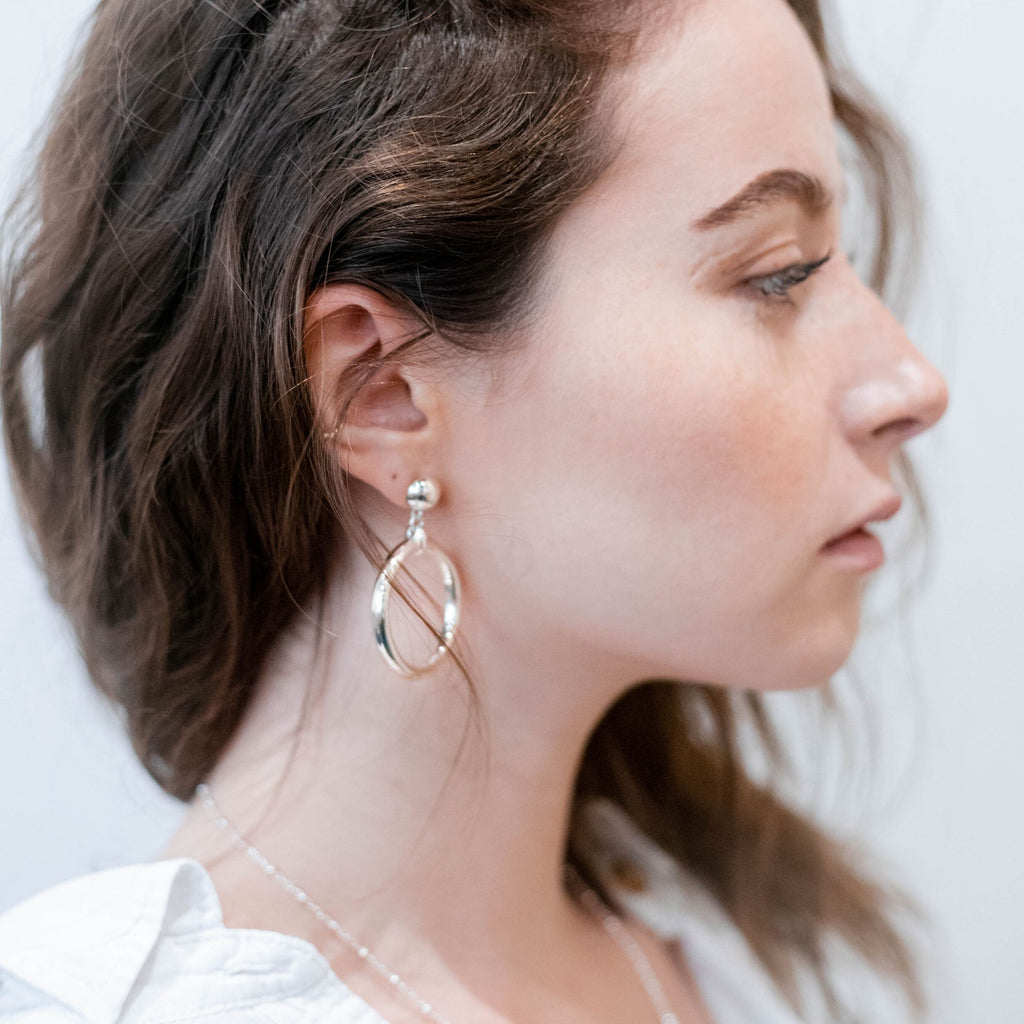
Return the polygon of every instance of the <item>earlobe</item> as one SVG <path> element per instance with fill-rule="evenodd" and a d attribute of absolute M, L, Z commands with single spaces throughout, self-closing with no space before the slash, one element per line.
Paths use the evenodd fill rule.
<path fill-rule="evenodd" d="M 436 414 L 436 393 L 403 361 L 387 360 L 389 354 L 424 330 L 419 319 L 365 286 L 342 284 L 320 288 L 306 305 L 304 321 L 304 351 L 315 414 L 326 442 L 337 455 L 341 468 L 374 487 L 395 504 L 404 505 L 405 489 L 411 479 L 429 469 L 437 442 L 435 426 L 441 419 Z"/>

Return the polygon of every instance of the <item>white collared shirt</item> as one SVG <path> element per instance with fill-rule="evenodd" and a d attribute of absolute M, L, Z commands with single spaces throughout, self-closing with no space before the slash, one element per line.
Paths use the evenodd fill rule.
<path fill-rule="evenodd" d="M 342 982 L 316 947 L 302 938 L 266 930 L 225 928 L 216 890 L 201 863 L 189 857 L 116 867 L 88 874 L 49 888 L 0 915 L 0 1020 L 5 1024 L 287 1024 L 309 1020 L 326 1024 L 388 1024 L 380 1015 Z M 716 1024 L 800 1024 L 736 927 L 704 888 L 637 827 L 620 808 L 606 800 L 594 800 L 583 810 L 583 850 L 591 871 L 606 887 L 620 911 L 636 918 L 669 943 L 678 942 Z M 631 866 L 642 887 L 621 882 L 623 861 Z"/>

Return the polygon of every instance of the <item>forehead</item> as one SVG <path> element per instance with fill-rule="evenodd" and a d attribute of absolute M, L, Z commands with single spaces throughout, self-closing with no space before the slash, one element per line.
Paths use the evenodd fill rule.
<path fill-rule="evenodd" d="M 842 190 L 831 101 L 823 69 L 801 24 L 785 0 L 700 0 L 649 23 L 629 64 L 618 71 L 612 83 L 613 129 L 622 146 L 604 184 L 633 186 L 637 202 L 649 204 L 654 197 L 672 197 L 675 216 L 691 225 L 757 177 L 777 168 L 792 168 L 820 177 L 829 189 Z"/>

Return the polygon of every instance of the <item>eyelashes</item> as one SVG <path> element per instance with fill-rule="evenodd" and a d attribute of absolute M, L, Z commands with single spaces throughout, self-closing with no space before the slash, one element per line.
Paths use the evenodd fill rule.
<path fill-rule="evenodd" d="M 831 259 L 833 254 L 831 250 L 827 255 L 820 259 L 809 263 L 794 264 L 774 273 L 749 279 L 742 284 L 752 290 L 755 300 L 776 303 L 780 302 L 790 305 L 794 304 L 789 294 L 790 290 L 807 279 Z"/>

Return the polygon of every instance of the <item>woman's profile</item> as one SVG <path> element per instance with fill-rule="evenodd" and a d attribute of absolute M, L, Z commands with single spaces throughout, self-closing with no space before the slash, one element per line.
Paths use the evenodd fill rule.
<path fill-rule="evenodd" d="M 31 182 L 8 225 L 2 358 L 4 432 L 15 486 L 54 599 L 68 612 L 93 682 L 118 708 L 142 765 L 185 808 L 179 828 L 152 860 L 82 875 L 0 914 L 0 1020 L 536 1024 L 774 1024 L 862 1019 L 842 969 L 881 979 L 919 1020 L 927 1001 L 899 915 L 913 901 L 873 877 L 856 853 L 750 774 L 741 746 L 744 723 L 781 760 L 763 692 L 825 688 L 854 647 L 865 585 L 885 556 L 869 525 L 899 513 L 903 444 L 943 416 L 948 390 L 883 302 L 909 167 L 899 134 L 830 54 L 817 0 L 618 0 L 103 0 L 63 87 Z M 874 262 L 862 276 L 842 247 L 846 140 L 875 211 Z"/>

